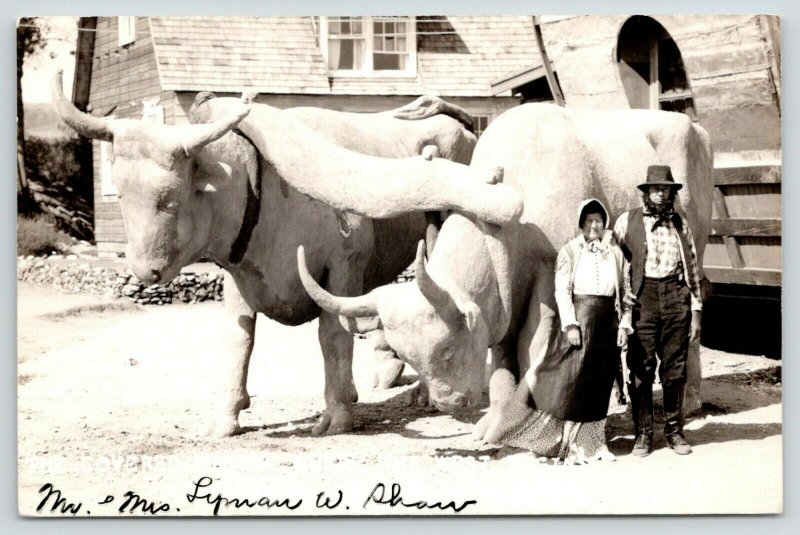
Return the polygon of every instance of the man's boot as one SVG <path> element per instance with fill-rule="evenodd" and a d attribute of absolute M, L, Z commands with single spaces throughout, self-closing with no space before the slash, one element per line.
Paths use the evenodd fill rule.
<path fill-rule="evenodd" d="M 633 456 L 640 457 L 648 456 L 652 452 L 653 429 L 653 415 L 652 384 L 642 384 L 634 388 L 633 385 L 629 385 L 629 391 L 631 399 L 631 404 L 635 435 L 635 443 L 631 452 Z"/>
<path fill-rule="evenodd" d="M 685 385 L 668 385 L 663 387 L 663 399 L 665 418 L 664 436 L 669 448 L 673 450 L 676 454 L 685 455 L 692 453 L 692 448 L 685 439 L 683 430 L 684 422 L 684 416 L 683 411 L 684 407 Z"/>

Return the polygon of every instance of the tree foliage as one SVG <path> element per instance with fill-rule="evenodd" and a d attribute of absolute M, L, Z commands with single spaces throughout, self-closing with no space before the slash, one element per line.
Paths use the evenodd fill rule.
<path fill-rule="evenodd" d="M 25 168 L 24 111 L 22 89 L 22 81 L 24 62 L 27 57 L 45 46 L 46 42 L 43 34 L 47 27 L 39 17 L 23 17 L 18 20 L 17 31 L 17 129 L 18 179 L 17 183 L 18 203 L 18 212 L 27 213 L 35 211 L 35 204 L 30 193 Z"/>

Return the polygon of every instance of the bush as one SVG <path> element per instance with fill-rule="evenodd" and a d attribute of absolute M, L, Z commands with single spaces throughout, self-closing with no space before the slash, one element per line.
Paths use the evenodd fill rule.
<path fill-rule="evenodd" d="M 17 254 L 25 256 L 31 255 L 38 256 L 47 255 L 54 251 L 61 253 L 67 251 L 70 241 L 70 236 L 59 230 L 56 226 L 52 218 L 44 216 L 33 217 L 33 218 L 18 216 L 17 221 Z"/>

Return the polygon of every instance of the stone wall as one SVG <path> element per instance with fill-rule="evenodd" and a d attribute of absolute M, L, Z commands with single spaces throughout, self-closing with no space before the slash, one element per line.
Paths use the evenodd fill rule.
<path fill-rule="evenodd" d="M 146 285 L 131 274 L 116 268 L 93 265 L 87 262 L 55 256 L 46 258 L 28 256 L 18 257 L 17 268 L 17 280 L 51 287 L 68 292 L 82 292 L 128 299 L 140 304 L 167 304 L 175 302 L 191 303 L 214 300 L 221 301 L 223 294 L 223 272 L 182 273 L 167 284 Z"/>

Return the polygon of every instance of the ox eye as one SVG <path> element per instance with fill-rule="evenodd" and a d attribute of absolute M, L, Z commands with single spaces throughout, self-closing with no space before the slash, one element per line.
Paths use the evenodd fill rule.
<path fill-rule="evenodd" d="M 162 209 L 166 211 L 173 211 L 177 209 L 180 203 L 176 200 L 167 200 L 162 203 Z"/>

